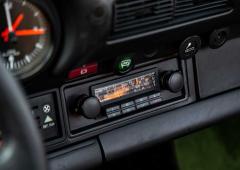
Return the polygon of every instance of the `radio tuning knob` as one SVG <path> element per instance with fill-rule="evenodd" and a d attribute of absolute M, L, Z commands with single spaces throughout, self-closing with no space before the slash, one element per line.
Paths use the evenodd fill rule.
<path fill-rule="evenodd" d="M 163 73 L 161 77 L 161 84 L 162 88 L 163 88 L 170 91 L 174 93 L 180 92 L 183 89 L 184 85 L 184 79 L 182 73 L 179 71 L 170 71 Z"/>
<path fill-rule="evenodd" d="M 90 97 L 86 95 L 81 95 L 76 101 L 73 108 L 74 113 L 83 115 L 85 117 L 89 119 L 93 119 L 97 118 L 97 117 L 101 112 L 101 105 L 99 101 L 96 97 Z"/>

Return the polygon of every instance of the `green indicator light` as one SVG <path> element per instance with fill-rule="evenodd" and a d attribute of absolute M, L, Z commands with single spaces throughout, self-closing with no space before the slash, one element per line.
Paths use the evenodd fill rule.
<path fill-rule="evenodd" d="M 133 64 L 133 58 L 130 56 L 123 56 L 122 58 L 121 56 L 117 63 L 117 71 L 120 73 L 125 73 L 127 72 L 132 68 Z"/>

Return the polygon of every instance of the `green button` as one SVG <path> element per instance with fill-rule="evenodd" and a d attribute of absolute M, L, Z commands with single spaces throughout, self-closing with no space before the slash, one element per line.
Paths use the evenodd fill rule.
<path fill-rule="evenodd" d="M 130 71 L 133 66 L 133 58 L 130 56 L 123 56 L 125 57 L 121 57 L 118 59 L 117 66 L 117 71 L 120 73 L 125 73 L 129 71 Z"/>

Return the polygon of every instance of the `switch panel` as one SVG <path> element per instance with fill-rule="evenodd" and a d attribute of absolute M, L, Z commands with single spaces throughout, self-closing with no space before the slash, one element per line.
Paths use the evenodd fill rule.
<path fill-rule="evenodd" d="M 28 101 L 30 101 L 30 105 L 32 110 L 32 114 L 33 114 L 37 122 L 39 128 L 42 134 L 44 141 L 48 141 L 61 137 L 62 134 L 61 131 L 58 115 L 59 111 L 58 110 L 58 105 L 55 99 L 55 95 L 53 93 L 49 93 L 51 94 L 48 94 L 32 98 Z"/>

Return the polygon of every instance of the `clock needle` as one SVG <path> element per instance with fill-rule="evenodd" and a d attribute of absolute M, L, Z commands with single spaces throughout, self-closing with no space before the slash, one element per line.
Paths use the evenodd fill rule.
<path fill-rule="evenodd" d="M 13 24 L 13 31 L 15 31 L 19 26 L 24 18 L 24 14 L 20 13 L 22 14 L 19 14 Z M 1 35 L 5 42 L 8 42 L 8 36 L 10 32 L 8 28 L 6 28 L 1 34 Z"/>
<path fill-rule="evenodd" d="M 34 30 L 36 29 L 32 29 L 30 30 L 19 30 L 15 32 L 15 35 L 18 36 L 28 36 L 41 35 L 45 34 L 45 30 L 41 29 L 38 29 Z"/>
<path fill-rule="evenodd" d="M 7 0 L 4 4 L 4 7 L 7 20 L 8 28 L 9 32 L 12 32 L 13 31 L 12 22 L 10 10 L 10 5 L 8 1 Z"/>

